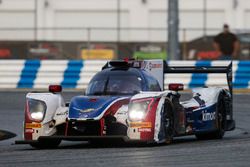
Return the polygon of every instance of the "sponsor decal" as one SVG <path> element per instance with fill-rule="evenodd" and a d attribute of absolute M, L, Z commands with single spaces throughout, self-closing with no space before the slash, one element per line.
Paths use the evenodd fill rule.
<path fill-rule="evenodd" d="M 58 116 L 64 115 L 68 115 L 68 111 L 59 113 L 55 114 Z"/>
<path fill-rule="evenodd" d="M 77 107 L 73 107 L 74 109 L 82 113 L 86 113 L 91 112 L 95 110 L 94 108 L 84 109 L 84 110 L 76 108 Z"/>
<path fill-rule="evenodd" d="M 199 51 L 197 52 L 197 56 L 198 60 L 217 60 L 219 58 L 220 54 L 219 52 L 210 50 L 211 51 Z"/>
<path fill-rule="evenodd" d="M 142 67 L 142 69 L 148 69 L 150 71 L 153 69 L 161 68 L 160 69 L 164 66 L 163 65 L 162 63 L 153 63 L 151 62 L 147 63 L 145 62 Z"/>
<path fill-rule="evenodd" d="M 26 123 L 25 125 L 26 129 L 33 128 L 40 128 L 43 126 L 39 123 Z"/>
<path fill-rule="evenodd" d="M 80 110 L 80 112 L 85 113 L 90 112 L 96 110 L 93 108 L 88 108 L 90 109 Z"/>
<path fill-rule="evenodd" d="M 34 133 L 34 129 L 25 129 L 25 133 Z"/>
<path fill-rule="evenodd" d="M 215 115 L 216 113 L 215 112 L 209 113 L 205 110 L 203 111 L 202 112 L 202 121 L 208 121 L 215 120 Z"/>
<path fill-rule="evenodd" d="M 43 42 L 39 43 L 32 43 L 30 44 L 28 49 L 29 55 L 29 57 L 34 58 L 34 57 L 37 58 L 45 59 L 52 58 L 60 58 L 61 54 L 61 46 L 58 44 Z"/>
<path fill-rule="evenodd" d="M 151 132 L 151 128 L 140 128 L 139 127 L 138 132 Z"/>
<path fill-rule="evenodd" d="M 149 53 L 158 53 L 164 51 L 162 47 L 161 46 L 151 45 L 144 45 L 142 46 L 138 46 L 140 47 L 136 49 L 139 51 Z"/>
<path fill-rule="evenodd" d="M 101 59 L 110 60 L 116 58 L 115 51 L 116 50 L 115 46 L 111 45 L 97 44 L 92 44 L 90 45 L 82 46 L 80 51 L 80 55 L 82 58 L 83 59 L 89 59 L 87 60 L 94 59 Z"/>
<path fill-rule="evenodd" d="M 130 125 L 130 127 L 134 128 L 138 127 L 136 128 L 151 128 L 152 126 L 151 122 L 131 122 Z"/>
<path fill-rule="evenodd" d="M 141 66 L 142 67 L 140 68 L 145 70 L 154 76 L 158 81 L 162 89 L 163 89 L 163 61 L 161 60 L 147 60 L 143 61 L 143 62 Z"/>
<path fill-rule="evenodd" d="M 133 58 L 138 59 L 146 60 L 147 59 L 162 59 L 166 60 L 166 55 L 167 55 L 166 51 L 165 46 L 157 45 L 153 45 L 149 44 L 151 45 L 137 45 L 135 48 L 134 55 L 133 53 Z"/>
<path fill-rule="evenodd" d="M 86 49 L 83 49 L 81 55 L 83 60 L 84 59 L 109 59 L 107 60 L 112 59 L 114 59 L 114 55 L 115 55 L 114 51 L 110 49 L 98 49 L 100 50 L 94 49 L 90 50 Z"/>
<path fill-rule="evenodd" d="M 150 66 L 152 67 L 150 68 L 162 68 L 162 63 L 155 64 L 157 63 L 153 64 L 153 62 Z"/>

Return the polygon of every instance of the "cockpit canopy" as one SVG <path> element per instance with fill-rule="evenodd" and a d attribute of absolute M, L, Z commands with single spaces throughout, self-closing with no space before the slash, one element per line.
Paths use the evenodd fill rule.
<path fill-rule="evenodd" d="M 133 68 L 120 69 L 115 68 L 111 69 L 106 69 L 98 73 L 94 76 L 90 82 L 86 91 L 87 96 L 88 95 L 133 95 L 138 93 L 141 91 L 161 91 L 160 87 L 157 80 L 152 77 L 153 76 L 150 77 L 151 81 L 148 82 L 148 78 L 149 74 L 147 74 L 147 72 L 137 69 Z M 153 80 L 155 84 L 153 86 L 152 84 L 152 80 Z"/>

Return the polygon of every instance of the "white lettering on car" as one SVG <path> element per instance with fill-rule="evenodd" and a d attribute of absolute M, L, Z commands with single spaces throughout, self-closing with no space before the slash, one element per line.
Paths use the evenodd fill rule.
<path fill-rule="evenodd" d="M 203 111 L 202 112 L 202 121 L 208 121 L 215 120 L 216 114 L 215 112 L 209 113 L 205 110 Z"/>

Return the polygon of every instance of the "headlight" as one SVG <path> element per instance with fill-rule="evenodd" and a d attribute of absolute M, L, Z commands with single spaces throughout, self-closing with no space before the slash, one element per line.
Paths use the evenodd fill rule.
<path fill-rule="evenodd" d="M 143 120 L 146 116 L 147 112 L 151 109 L 152 104 L 154 100 L 153 98 L 148 98 L 150 99 L 146 98 L 148 99 L 141 99 L 132 101 L 129 105 L 129 110 L 128 112 L 129 120 L 134 121 L 139 121 Z"/>
<path fill-rule="evenodd" d="M 28 99 L 28 105 L 31 118 L 39 121 L 42 121 L 44 117 L 46 109 L 46 105 L 43 101 L 32 99 Z"/>

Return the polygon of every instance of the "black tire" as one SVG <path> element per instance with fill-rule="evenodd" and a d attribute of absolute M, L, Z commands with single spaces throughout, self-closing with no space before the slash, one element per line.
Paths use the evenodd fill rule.
<path fill-rule="evenodd" d="M 39 149 L 53 149 L 58 147 L 61 142 L 61 140 L 39 140 L 38 143 L 29 144 L 34 148 Z"/>
<path fill-rule="evenodd" d="M 165 102 L 164 107 L 164 111 L 162 119 L 163 125 L 165 136 L 165 140 L 166 144 L 171 144 L 173 142 L 174 132 L 174 115 L 173 106 L 171 102 L 167 99 Z"/>
<path fill-rule="evenodd" d="M 197 139 L 201 140 L 214 139 L 222 139 L 225 133 L 226 118 L 225 107 L 224 94 L 222 93 L 221 92 L 218 98 L 218 102 L 216 114 L 216 118 L 218 129 L 216 131 L 208 133 L 201 134 L 197 134 L 195 135 Z"/>

